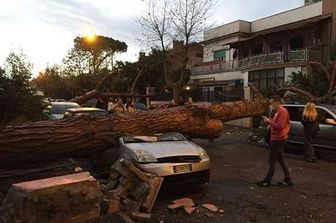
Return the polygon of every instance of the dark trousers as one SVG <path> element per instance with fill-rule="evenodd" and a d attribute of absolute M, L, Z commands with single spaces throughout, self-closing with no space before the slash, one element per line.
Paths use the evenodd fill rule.
<path fill-rule="evenodd" d="M 291 183 L 291 179 L 289 171 L 286 163 L 283 156 L 284 150 L 286 146 L 287 142 L 288 141 L 271 141 L 271 144 L 269 158 L 269 169 L 267 174 L 265 178 L 266 181 L 271 181 L 275 171 L 275 167 L 277 162 L 279 163 L 283 171 L 285 181 L 290 181 Z"/>
<path fill-rule="evenodd" d="M 316 159 L 314 146 L 313 143 L 314 136 L 313 134 L 305 133 L 305 137 L 304 152 L 304 158 L 308 160 L 314 160 Z"/>

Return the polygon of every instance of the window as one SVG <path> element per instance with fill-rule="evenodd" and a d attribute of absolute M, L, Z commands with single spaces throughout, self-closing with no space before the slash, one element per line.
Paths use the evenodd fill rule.
<path fill-rule="evenodd" d="M 302 120 L 302 114 L 299 113 L 303 112 L 300 110 L 304 110 L 299 108 L 300 107 L 286 107 L 286 108 L 288 111 L 290 118 L 291 121 L 296 121 L 298 122 Z"/>
<path fill-rule="evenodd" d="M 263 45 L 261 44 L 257 44 L 253 46 L 252 56 L 253 55 L 259 55 L 263 53 Z"/>
<path fill-rule="evenodd" d="M 303 42 L 303 37 L 301 36 L 302 37 L 298 37 L 292 38 L 290 40 L 290 48 L 295 50 L 296 49 L 302 49 L 304 44 L 303 45 L 304 40 Z"/>
<path fill-rule="evenodd" d="M 218 50 L 220 51 L 215 51 L 214 54 L 214 60 L 220 60 L 225 61 L 226 59 L 226 50 Z"/>
<path fill-rule="evenodd" d="M 328 119 L 334 119 L 333 116 L 326 111 L 322 109 L 318 108 L 317 107 L 318 117 L 319 119 L 321 124 L 329 124 L 325 121 Z"/>
<path fill-rule="evenodd" d="M 264 90 L 268 88 L 273 84 L 275 84 L 281 87 L 284 85 L 284 69 L 276 69 L 272 70 L 267 70 L 255 71 L 249 72 L 249 82 L 254 83 L 258 89 Z"/>

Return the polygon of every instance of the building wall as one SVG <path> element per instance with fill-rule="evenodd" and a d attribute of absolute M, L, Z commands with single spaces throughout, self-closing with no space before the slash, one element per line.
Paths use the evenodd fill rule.
<path fill-rule="evenodd" d="M 291 75 L 293 72 L 297 72 L 302 71 L 302 67 L 286 67 L 285 70 L 285 83 L 291 82 Z"/>
<path fill-rule="evenodd" d="M 322 15 L 322 2 L 321 2 L 313 4 L 309 5 L 308 5 L 295 9 L 278 14 L 252 22 L 251 25 L 251 32 L 256 32 L 288 24 L 300 21 L 318 16 Z"/>
<path fill-rule="evenodd" d="M 332 22 L 331 40 L 331 41 L 335 41 L 336 39 L 336 1 L 334 0 L 323 0 L 323 13 L 324 15 L 331 14 L 333 15 Z"/>
<path fill-rule="evenodd" d="M 228 49 L 231 47 L 227 44 L 231 42 L 239 41 L 239 38 L 237 37 L 233 37 L 223 40 L 215 41 L 210 43 L 206 43 L 204 46 L 203 58 L 203 62 L 209 62 L 214 60 L 214 52 L 220 50 L 224 49 Z M 226 60 L 227 62 L 233 56 L 233 52 L 227 51 Z"/>
<path fill-rule="evenodd" d="M 198 75 L 197 76 L 195 75 L 190 77 L 192 81 L 193 80 L 208 79 L 213 79 L 216 81 L 222 81 L 239 80 L 245 80 L 245 75 L 247 75 L 247 72 L 236 71 L 234 72 L 216 73 L 214 74 Z"/>
<path fill-rule="evenodd" d="M 203 48 L 202 44 L 198 43 L 193 43 L 189 45 L 188 54 L 188 61 L 187 68 L 190 68 L 196 66 L 201 65 L 203 61 Z M 184 47 L 183 42 L 177 41 L 173 41 L 173 47 L 170 51 L 171 58 L 171 62 L 172 70 L 175 71 L 181 69 L 183 60 Z"/>
<path fill-rule="evenodd" d="M 250 22 L 245 21 L 241 20 L 238 20 L 233 22 L 217 27 L 213 28 L 204 32 L 204 40 L 208 40 L 223 36 L 235 33 L 240 33 L 238 32 L 245 33 L 250 33 L 251 29 L 250 26 Z"/>

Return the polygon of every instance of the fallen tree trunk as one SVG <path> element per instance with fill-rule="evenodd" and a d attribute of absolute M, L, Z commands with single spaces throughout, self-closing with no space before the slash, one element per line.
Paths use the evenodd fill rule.
<path fill-rule="evenodd" d="M 44 121 L 18 126 L 9 126 L 0 131 L 0 167 L 14 166 L 23 163 L 31 163 L 43 160 L 54 160 L 58 158 L 78 155 L 86 153 L 92 153 L 106 148 L 107 140 L 129 134 L 139 134 L 141 135 L 173 131 L 177 131 L 189 136 L 201 138 L 211 139 L 219 137 L 223 128 L 223 122 L 246 117 L 255 116 L 265 111 L 268 107 L 268 101 L 264 98 L 260 98 L 253 101 L 241 101 L 230 103 L 220 103 L 211 105 L 197 106 L 184 106 L 165 109 L 160 109 L 130 113 L 121 113 L 97 118 L 81 117 L 72 118 L 58 121 Z"/>

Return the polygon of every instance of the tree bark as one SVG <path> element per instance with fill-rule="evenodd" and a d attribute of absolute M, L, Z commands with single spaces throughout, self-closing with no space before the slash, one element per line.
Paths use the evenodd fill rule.
<path fill-rule="evenodd" d="M 213 139 L 219 137 L 223 128 L 223 122 L 246 117 L 258 115 L 265 111 L 268 107 L 268 101 L 262 97 L 253 101 L 240 101 L 232 103 L 226 103 L 198 106 L 183 106 L 165 109 L 160 109 L 145 111 L 139 111 L 132 113 L 121 113 L 97 118 L 79 117 L 56 121 L 45 121 L 28 124 L 20 126 L 10 126 L 6 127 L 0 131 L 0 167 L 3 168 L 41 161 L 56 160 L 63 157 L 76 156 L 86 153 L 91 154 L 97 151 L 106 149 L 108 140 L 128 134 L 137 135 L 142 135 L 174 131 L 180 132 L 188 136 L 199 138 Z"/>
<path fill-rule="evenodd" d="M 177 105 L 180 104 L 181 98 L 180 99 L 181 92 L 181 88 L 175 84 L 174 83 L 173 92 L 173 98 L 175 102 Z"/>

